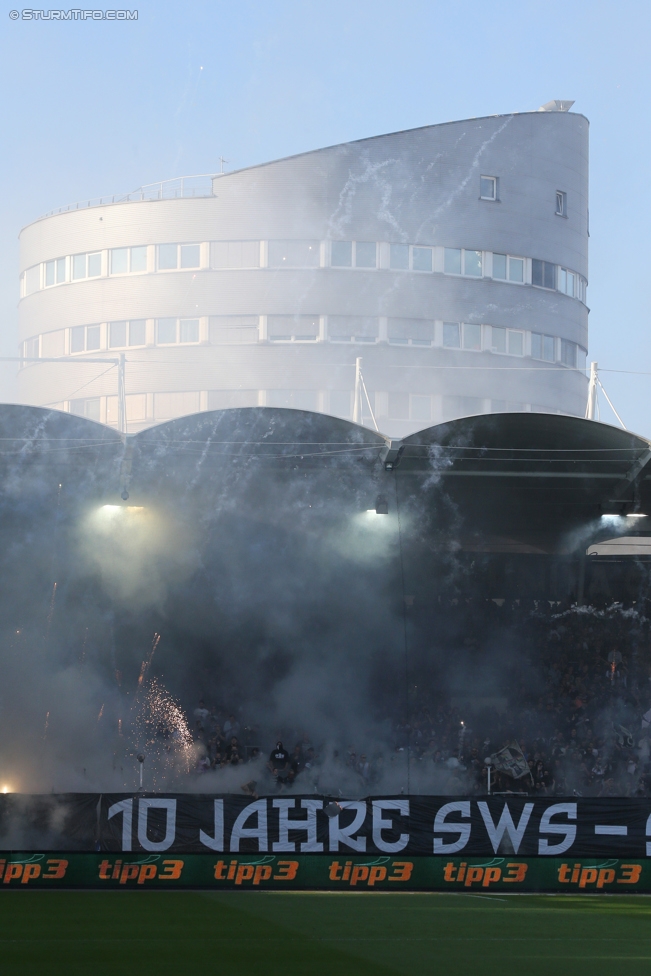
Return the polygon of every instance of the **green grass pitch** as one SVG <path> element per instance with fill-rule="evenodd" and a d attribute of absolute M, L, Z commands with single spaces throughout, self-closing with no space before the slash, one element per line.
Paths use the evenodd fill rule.
<path fill-rule="evenodd" d="M 218 976 L 399 976 L 514 974 L 525 976 L 598 976 L 620 972 L 632 976 L 651 972 L 651 899 L 642 897 L 494 896 L 490 895 L 232 892 L 5 892 L 0 899 L 0 963 L 3 976 L 31 974 L 175 976 L 203 973 Z"/>

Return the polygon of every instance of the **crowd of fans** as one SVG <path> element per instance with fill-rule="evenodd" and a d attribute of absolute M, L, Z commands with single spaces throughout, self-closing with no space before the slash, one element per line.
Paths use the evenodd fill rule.
<path fill-rule="evenodd" d="M 484 794 L 489 791 L 552 795 L 619 796 L 651 795 L 651 607 L 614 605 L 601 610 L 519 601 L 501 606 L 489 601 L 473 609 L 474 635 L 463 639 L 465 653 L 486 663 L 498 643 L 499 693 L 462 701 L 451 695 L 435 669 L 448 667 L 449 655 L 432 654 L 422 674 L 414 675 L 397 715 L 376 717 L 377 736 L 363 751 L 352 744 L 313 741 L 308 731 L 287 729 L 270 741 L 259 726 L 245 721 L 245 712 L 224 713 L 200 701 L 192 716 L 198 756 L 194 774 L 253 764 L 250 770 L 242 770 L 243 789 L 248 792 L 292 789 L 301 792 L 367 791 L 400 792 L 407 782 L 410 792 L 465 795 Z M 506 773 L 500 752 L 508 745 L 517 768 Z M 492 634 L 490 647 L 482 641 L 481 634 Z"/>

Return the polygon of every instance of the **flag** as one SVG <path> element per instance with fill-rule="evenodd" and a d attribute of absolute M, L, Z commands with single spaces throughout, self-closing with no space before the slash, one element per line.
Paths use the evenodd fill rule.
<path fill-rule="evenodd" d="M 496 771 L 504 773 L 514 779 L 519 779 L 531 773 L 527 762 L 518 744 L 516 743 L 511 743 L 496 753 L 491 755 L 492 766 Z"/>

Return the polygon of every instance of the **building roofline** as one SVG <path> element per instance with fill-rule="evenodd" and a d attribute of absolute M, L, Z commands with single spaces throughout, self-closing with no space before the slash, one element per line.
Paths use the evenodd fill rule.
<path fill-rule="evenodd" d="M 543 112 L 539 110 L 524 112 L 514 112 L 435 123 L 376 135 L 334 144 L 281 157 L 222 173 L 214 174 L 205 174 L 200 178 L 209 178 L 213 181 L 251 171 L 313 155 L 390 137 L 421 132 L 427 129 L 439 128 L 471 122 L 480 122 L 496 119 L 503 119 L 528 115 L 552 115 L 577 116 L 584 119 L 589 126 L 589 120 L 582 113 L 570 112 Z M 183 196 L 142 198 L 138 200 L 127 199 L 149 188 L 167 183 L 175 183 L 198 178 L 193 176 L 172 178 L 145 185 L 127 193 L 113 195 L 110 201 L 102 202 L 104 197 L 96 198 L 98 202 L 90 201 L 86 204 L 80 203 L 67 206 L 40 216 L 22 226 L 18 236 L 34 224 L 49 218 L 81 210 L 139 202 L 158 202 L 162 200 L 183 199 L 209 199 L 218 195 L 214 193 Z"/>

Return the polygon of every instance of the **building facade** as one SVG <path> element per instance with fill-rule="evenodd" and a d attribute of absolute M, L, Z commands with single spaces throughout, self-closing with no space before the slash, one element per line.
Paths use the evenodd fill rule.
<path fill-rule="evenodd" d="M 588 121 L 567 111 L 540 111 L 448 123 L 361 140 L 218 176 L 171 181 L 123 197 L 89 202 L 36 220 L 21 232 L 20 393 L 23 402 L 58 408 L 112 425 L 118 424 L 117 360 L 123 355 L 128 431 L 204 410 L 257 405 L 295 407 L 352 419 L 358 358 L 368 398 L 363 397 L 361 421 L 396 437 L 457 417 L 490 412 L 535 411 L 583 415 L 586 398 L 588 214 Z"/>

